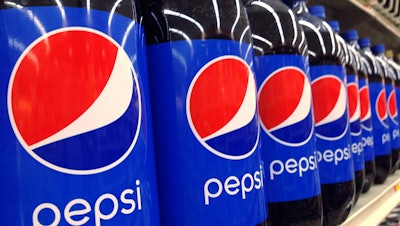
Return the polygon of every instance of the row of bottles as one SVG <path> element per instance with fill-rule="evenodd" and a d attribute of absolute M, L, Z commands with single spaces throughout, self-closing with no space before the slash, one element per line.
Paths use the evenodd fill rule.
<path fill-rule="evenodd" d="M 0 216 L 3 225 L 209 225 L 337 225 L 345 221 L 362 192 L 367 192 L 372 185 L 382 183 L 399 165 L 400 140 L 397 116 L 395 81 L 399 66 L 384 57 L 382 45 L 370 50 L 368 39 L 359 39 L 353 30 L 340 34 L 337 22 L 326 23 L 323 6 L 307 7 L 306 0 L 216 0 L 86 1 L 71 1 L 0 1 L 0 100 L 2 104 L 0 110 L 0 165 L 6 173 L 0 197 Z"/>

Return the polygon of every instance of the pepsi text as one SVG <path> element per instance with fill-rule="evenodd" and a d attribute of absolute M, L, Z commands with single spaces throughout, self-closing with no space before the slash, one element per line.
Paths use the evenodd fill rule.
<path fill-rule="evenodd" d="M 102 221 L 110 220 L 118 214 L 118 210 L 122 214 L 128 215 L 133 213 L 135 211 L 142 211 L 142 200 L 141 195 L 140 180 L 136 180 L 136 186 L 134 189 L 128 188 L 124 190 L 118 195 L 107 193 L 99 196 L 93 204 L 86 200 L 81 198 L 74 199 L 68 202 L 64 208 L 63 217 L 66 222 L 71 225 L 85 225 L 91 218 L 86 215 L 93 211 L 94 213 L 95 226 L 100 226 Z M 32 214 L 32 221 L 34 226 L 50 225 L 53 226 L 59 225 L 61 221 L 61 209 L 52 203 L 42 203 L 35 208 Z M 49 209 L 54 215 L 53 222 L 44 224 L 40 218 L 40 213 L 46 209 Z M 112 201 L 112 212 L 104 212 L 101 207 L 102 203 Z M 81 209 L 76 210 L 77 206 Z"/>
<path fill-rule="evenodd" d="M 292 174 L 297 173 L 299 177 L 302 177 L 305 172 L 312 171 L 317 169 L 317 163 L 315 155 L 311 155 L 307 157 L 306 156 L 302 157 L 299 159 L 291 158 L 286 161 L 287 162 L 283 162 L 280 160 L 273 160 L 270 164 L 269 168 L 270 174 L 270 180 L 274 180 L 276 176 L 282 175 L 283 173 L 287 173 Z"/>
<path fill-rule="evenodd" d="M 259 169 L 259 170 L 254 172 L 253 174 L 249 173 L 244 174 L 240 179 L 236 176 L 230 176 L 225 179 L 223 183 L 219 178 L 211 178 L 206 181 L 203 188 L 204 194 L 204 201 L 205 205 L 210 205 L 210 199 L 215 199 L 221 196 L 224 191 L 229 196 L 241 195 L 242 200 L 246 199 L 246 194 L 253 191 L 254 189 L 259 190 L 264 186 L 263 177 L 264 177 L 262 164 Z M 217 187 L 217 189 L 214 188 Z"/>

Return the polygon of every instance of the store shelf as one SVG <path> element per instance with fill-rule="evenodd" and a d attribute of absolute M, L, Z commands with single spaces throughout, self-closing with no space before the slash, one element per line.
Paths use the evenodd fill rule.
<path fill-rule="evenodd" d="M 318 5 L 323 5 L 326 9 L 327 20 L 338 20 L 340 23 L 342 32 L 349 29 L 357 29 L 360 37 L 370 37 L 372 44 L 384 43 L 387 49 L 391 49 L 400 54 L 400 26 L 393 21 L 387 18 L 383 12 L 378 10 L 374 7 L 377 1 L 375 0 L 337 0 L 333 1 L 325 0 L 309 0 L 307 6 Z"/>
<path fill-rule="evenodd" d="M 385 183 L 381 185 L 376 185 L 372 186 L 370 190 L 366 193 L 361 195 L 359 199 L 347 220 L 341 225 L 344 226 L 367 225 L 378 225 L 388 214 L 395 207 L 400 203 L 400 171 L 398 170 L 392 175 L 390 175 Z"/>

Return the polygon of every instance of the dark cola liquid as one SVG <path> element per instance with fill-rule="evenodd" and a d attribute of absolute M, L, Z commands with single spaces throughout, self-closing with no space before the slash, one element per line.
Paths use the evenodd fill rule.
<path fill-rule="evenodd" d="M 391 164 L 391 154 L 387 155 L 377 156 L 375 157 L 376 169 L 376 175 L 374 181 L 375 184 L 383 184 L 386 180 L 392 169 Z"/>
<path fill-rule="evenodd" d="M 324 220 L 323 225 L 333 225 L 331 226 L 337 225 L 345 221 L 349 214 L 351 210 L 353 203 L 353 199 L 355 191 L 355 186 L 354 181 L 350 181 L 346 182 L 333 184 L 322 184 L 321 186 L 322 192 L 322 196 L 324 212 Z"/>
<path fill-rule="evenodd" d="M 365 176 L 364 183 L 362 191 L 362 193 L 364 193 L 368 192 L 372 185 L 373 185 L 376 173 L 376 171 L 375 160 L 371 161 L 366 161 L 365 164 Z"/>
<path fill-rule="evenodd" d="M 146 39 L 148 45 L 189 39 L 193 40 L 216 39 L 223 39 L 251 43 L 251 39 L 245 12 L 243 6 L 239 8 L 239 15 L 236 14 L 238 10 L 235 1 L 218 1 L 217 9 L 212 1 L 197 1 L 195 5 L 191 0 L 166 0 L 164 1 L 154 0 L 147 4 L 142 4 L 145 9 L 146 15 L 144 21 L 146 29 Z M 178 15 L 190 16 L 190 19 Z M 169 28 L 173 28 L 173 32 Z"/>
<path fill-rule="evenodd" d="M 253 37 L 254 51 L 256 57 L 281 56 L 283 60 L 286 55 L 306 56 L 307 52 L 307 45 L 304 39 L 304 34 L 293 13 L 289 11 L 287 6 L 278 1 L 267 0 L 261 1 L 249 1 L 245 6 L 248 16 Z M 308 226 L 317 225 L 321 225 L 322 219 L 322 209 L 321 194 L 313 197 L 299 200 L 292 200 L 284 202 L 270 202 L 267 195 L 269 218 L 268 225 L 303 225 Z M 284 189 L 279 193 L 270 194 L 270 196 L 288 196 Z M 268 153 L 272 147 L 266 146 L 261 147 Z M 265 5 L 273 9 L 273 13 L 265 9 Z M 315 187 L 314 182 L 310 182 L 310 187 Z M 300 148 L 299 152 L 308 152 Z M 283 153 L 288 150 L 279 150 Z M 276 14 L 280 20 L 276 20 Z M 304 188 L 299 188 L 299 190 L 310 188 Z"/>
<path fill-rule="evenodd" d="M 137 19 L 141 11 L 140 2 L 135 2 L 133 5 L 131 1 L 122 1 L 118 2 L 118 7 L 115 7 L 116 1 L 90 1 L 90 2 L 82 0 L 65 0 L 61 1 L 49 0 L 16 0 L 12 1 L 15 4 L 5 4 L 5 1 L 0 1 L 0 9 L 14 8 L 17 5 L 28 7 L 31 6 L 59 6 L 60 3 L 64 7 L 74 7 L 92 9 L 96 10 L 100 10 L 108 12 L 112 11 L 114 7 L 115 13 L 131 18 Z M 136 15 L 132 9 L 136 10 Z"/>

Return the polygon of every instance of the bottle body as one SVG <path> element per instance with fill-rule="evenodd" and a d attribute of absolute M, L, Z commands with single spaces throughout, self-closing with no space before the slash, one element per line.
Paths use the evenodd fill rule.
<path fill-rule="evenodd" d="M 357 72 L 361 70 L 361 59 L 354 48 L 346 43 L 344 39 L 341 36 L 337 35 L 337 38 L 343 50 L 345 62 L 347 85 L 348 102 L 350 122 L 351 145 L 352 157 L 354 165 L 355 181 L 355 186 L 356 186 L 354 203 L 355 205 L 363 189 L 365 177 L 365 164 L 364 151 L 363 138 L 361 124 L 361 108 L 359 86 L 359 73 Z"/>
<path fill-rule="evenodd" d="M 238 1 L 154 1 L 145 17 L 148 52 L 151 96 L 154 122 L 157 171 L 159 191 L 161 223 L 165 225 L 265 225 L 267 216 L 264 194 L 264 166 L 261 160 L 259 141 L 260 128 L 258 122 L 255 79 L 252 67 L 253 55 L 248 22 L 243 5 Z"/>
<path fill-rule="evenodd" d="M 344 62 L 341 55 L 340 47 L 334 33 L 327 23 L 310 15 L 306 7 L 306 1 L 285 1 L 290 3 L 294 12 L 298 14 L 299 22 L 303 28 L 309 49 L 311 85 L 312 86 L 315 126 L 317 141 L 317 156 L 322 194 L 323 208 L 323 225 L 336 225 L 344 221 L 347 217 L 353 205 L 355 192 L 354 169 L 353 161 L 351 157 L 351 144 L 349 116 L 347 102 Z M 335 115 L 335 117 L 329 117 L 329 115 Z"/>
<path fill-rule="evenodd" d="M 391 89 L 393 89 L 388 99 L 388 111 L 390 119 L 391 127 L 395 129 L 391 130 L 392 134 L 393 141 L 394 140 L 398 139 L 398 134 L 399 136 L 398 130 L 395 128 L 399 126 L 398 118 L 398 114 L 400 90 L 400 85 L 399 87 L 400 79 L 399 80 L 400 72 L 400 68 L 398 64 L 393 61 L 393 59 L 388 57 L 386 60 L 387 60 L 388 66 L 392 69 L 393 73 L 393 77 L 391 80 L 392 85 Z M 394 156 L 392 160 L 392 170 L 393 172 L 399 168 L 399 164 L 398 157 Z M 396 146 L 397 141 L 394 141 L 394 146 Z M 394 155 L 399 154 L 395 150 Z"/>
<path fill-rule="evenodd" d="M 369 49 L 369 45 L 360 45 L 361 49 L 360 50 L 361 55 L 366 59 L 372 72 L 368 75 L 369 85 L 369 91 L 371 107 L 371 115 L 374 141 L 375 155 L 376 175 L 373 183 L 379 184 L 384 183 L 391 170 L 392 159 L 391 156 L 391 142 L 387 113 L 387 106 L 385 86 L 381 68 L 377 65 L 376 60 Z M 365 42 L 361 38 L 358 43 Z"/>
<path fill-rule="evenodd" d="M 362 131 L 365 166 L 365 178 L 362 192 L 364 193 L 368 191 L 372 185 L 374 181 L 376 172 L 375 159 L 375 154 L 374 141 L 372 120 L 371 115 L 372 115 L 371 108 L 368 74 L 369 66 L 365 58 L 360 55 L 361 65 L 362 63 L 361 69 L 359 72 L 360 107 L 361 111 L 361 123 Z"/>
<path fill-rule="evenodd" d="M 359 80 L 360 111 L 360 117 L 362 133 L 362 142 L 364 155 L 365 175 L 364 183 L 362 191 L 364 193 L 368 191 L 372 185 L 374 181 L 376 172 L 375 161 L 375 153 L 374 146 L 373 129 L 371 115 L 371 107 L 369 91 L 369 84 L 368 75 L 372 73 L 371 69 L 368 62 L 366 58 L 361 55 L 359 51 L 360 47 L 357 42 L 358 38 L 358 32 L 355 30 L 349 30 L 341 34 L 341 35 L 346 41 L 352 49 L 356 57 L 357 67 L 356 67 Z"/>
<path fill-rule="evenodd" d="M 304 34 L 293 13 L 282 3 L 278 1 L 263 0 L 261 1 L 250 1 L 245 5 L 248 16 L 252 33 L 255 54 L 254 61 L 254 66 L 258 90 L 258 102 L 261 130 L 262 155 L 265 164 L 266 176 L 266 196 L 268 204 L 269 217 L 268 225 L 322 225 L 322 204 L 316 154 L 314 122 L 313 118 L 311 89 L 308 58 L 306 54 L 307 48 L 306 42 L 301 42 Z M 301 168 L 293 170 L 284 166 L 288 164 L 294 164 Z"/>
<path fill-rule="evenodd" d="M 391 140 L 391 149 L 392 167 L 391 171 L 393 174 L 398 167 L 400 163 L 399 155 L 400 153 L 400 138 L 398 120 L 397 111 L 396 98 L 395 81 L 394 83 L 395 76 L 395 72 L 392 67 L 388 64 L 387 58 L 384 55 L 385 48 L 383 44 L 379 44 L 372 47 L 372 52 L 375 54 L 378 66 L 382 69 L 384 80 L 386 93 L 387 107 L 388 120 L 390 136 Z"/>
<path fill-rule="evenodd" d="M 3 91 L 0 95 L 3 106 L 0 119 L 3 133 L 0 138 L 2 147 L 1 166 L 10 173 L 5 176 L 1 199 L 7 210 L 1 212 L 2 225 L 127 225 L 131 224 L 150 225 L 159 225 L 159 219 L 151 122 L 145 48 L 143 27 L 137 22 L 135 7 L 132 2 L 106 3 L 98 1 L 87 5 L 72 1 L 62 6 L 51 1 L 40 4 L 27 1 L 21 5 L 9 1 L 0 8 L 1 52 L 1 85 Z M 122 6 L 111 15 L 110 10 L 114 4 Z M 124 37 L 129 37 L 130 42 L 124 43 Z M 14 45 L 6 40 L 15 40 Z M 113 14 L 112 21 L 107 22 Z"/>

